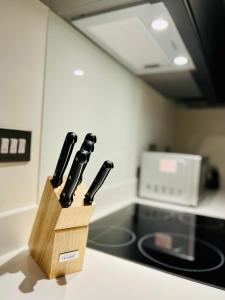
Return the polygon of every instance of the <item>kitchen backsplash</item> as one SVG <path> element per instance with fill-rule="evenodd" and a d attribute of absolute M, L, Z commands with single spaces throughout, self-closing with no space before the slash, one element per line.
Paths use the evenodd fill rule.
<path fill-rule="evenodd" d="M 209 157 L 211 163 L 217 167 L 221 175 L 221 183 L 225 185 L 225 118 L 225 109 L 220 108 L 202 109 L 191 109 L 179 108 L 177 112 L 177 129 L 175 133 L 176 144 L 176 148 L 178 151 L 197 154 L 201 154 Z"/>
<path fill-rule="evenodd" d="M 87 132 L 93 132 L 97 135 L 98 139 L 94 152 L 89 163 L 90 167 L 85 170 L 84 178 L 87 185 L 91 182 L 100 166 L 105 159 L 110 159 L 115 162 L 115 167 L 105 185 L 118 185 L 135 181 L 136 169 L 141 151 L 145 149 L 151 140 L 161 144 L 173 144 L 173 135 L 175 123 L 175 108 L 173 104 L 139 79 L 127 71 L 76 30 L 51 12 L 49 18 L 47 53 L 46 78 L 44 100 L 43 130 L 42 139 L 41 164 L 41 176 L 40 193 L 46 177 L 52 173 L 55 167 L 55 162 L 58 156 L 65 133 L 70 130 L 75 130 L 79 137 L 76 149 Z M 84 76 L 76 76 L 72 73 L 77 69 L 84 71 Z"/>

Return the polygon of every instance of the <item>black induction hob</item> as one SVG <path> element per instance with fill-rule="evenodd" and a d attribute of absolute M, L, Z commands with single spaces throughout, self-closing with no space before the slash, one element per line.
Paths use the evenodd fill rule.
<path fill-rule="evenodd" d="M 223 289 L 225 288 L 225 220 L 218 219 L 191 214 L 178 212 L 137 204 L 132 204 L 101 219 L 91 224 L 89 234 L 88 247 L 116 256 L 149 266 L 158 269 L 183 277 L 209 285 Z"/>

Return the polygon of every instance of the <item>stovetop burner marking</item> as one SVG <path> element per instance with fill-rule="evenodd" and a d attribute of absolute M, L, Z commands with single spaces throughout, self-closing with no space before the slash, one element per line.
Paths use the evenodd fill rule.
<path fill-rule="evenodd" d="M 145 240 L 150 238 L 154 237 L 155 233 L 150 233 L 152 234 L 147 234 L 140 238 L 138 242 L 138 248 L 142 255 L 149 259 L 150 260 L 156 263 L 166 267 L 171 268 L 175 270 L 190 272 L 206 272 L 213 271 L 218 269 L 224 264 L 225 260 L 223 253 L 216 247 L 213 245 L 203 240 L 199 239 L 194 239 L 184 235 L 175 233 L 168 233 L 173 236 L 185 238 L 193 241 L 197 241 L 203 245 L 207 246 L 209 248 L 218 254 L 218 255 L 220 259 L 220 263 L 215 266 L 210 268 L 198 269 L 183 268 L 179 267 L 172 266 L 163 262 L 159 261 L 161 260 L 156 259 L 149 254 L 144 250 L 142 245 Z"/>
<path fill-rule="evenodd" d="M 130 245 L 136 241 L 136 237 L 135 233 L 128 229 L 123 227 L 118 226 L 114 226 L 100 225 L 98 226 L 92 227 L 92 231 L 94 229 L 101 229 L 105 228 L 105 231 L 104 231 L 99 234 L 95 236 L 94 235 L 94 239 L 98 238 L 102 235 L 103 235 L 107 232 L 114 229 L 119 230 L 121 230 L 129 234 L 130 235 L 130 239 L 126 242 L 118 244 L 107 244 L 95 241 L 96 240 L 90 239 L 87 241 L 93 244 L 104 247 L 114 248 L 121 247 L 129 246 Z"/>

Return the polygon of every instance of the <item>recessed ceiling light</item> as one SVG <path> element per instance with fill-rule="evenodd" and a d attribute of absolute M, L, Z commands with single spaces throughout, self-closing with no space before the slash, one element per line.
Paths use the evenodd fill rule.
<path fill-rule="evenodd" d="M 165 30 L 168 26 L 168 22 L 164 19 L 158 19 L 154 20 L 151 24 L 151 27 L 155 30 L 160 31 Z"/>
<path fill-rule="evenodd" d="M 178 56 L 176 57 L 175 57 L 173 61 L 174 63 L 175 64 L 179 66 L 187 64 L 188 60 L 185 56 Z"/>
<path fill-rule="evenodd" d="M 83 76 L 85 74 L 83 70 L 79 69 L 75 69 L 73 72 L 74 75 L 77 76 Z"/>

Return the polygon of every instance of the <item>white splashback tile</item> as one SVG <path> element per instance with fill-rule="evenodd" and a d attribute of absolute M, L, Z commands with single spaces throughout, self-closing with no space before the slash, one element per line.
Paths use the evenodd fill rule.
<path fill-rule="evenodd" d="M 74 148 L 78 149 L 86 133 L 91 132 L 95 133 L 98 139 L 95 150 L 83 177 L 89 186 L 105 158 L 114 161 L 115 167 L 106 182 L 107 185 L 134 180 L 140 152 L 152 141 L 163 145 L 172 144 L 173 140 L 174 113 L 175 109 L 172 103 L 163 97 L 149 86 L 127 71 L 81 34 L 54 14 L 50 13 L 48 37 L 47 59 L 43 127 L 41 158 L 41 180 L 40 189 L 42 189 L 46 176 L 53 173 L 66 132 L 73 130 L 79 135 L 79 142 Z M 81 78 L 73 75 L 73 69 L 82 69 L 86 73 Z"/>

